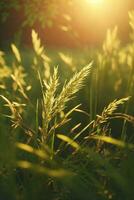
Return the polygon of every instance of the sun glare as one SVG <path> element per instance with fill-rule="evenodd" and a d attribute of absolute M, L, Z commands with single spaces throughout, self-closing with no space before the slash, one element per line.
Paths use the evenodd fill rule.
<path fill-rule="evenodd" d="M 104 0 L 87 0 L 87 2 L 91 4 L 98 5 L 102 3 L 103 3 Z"/>

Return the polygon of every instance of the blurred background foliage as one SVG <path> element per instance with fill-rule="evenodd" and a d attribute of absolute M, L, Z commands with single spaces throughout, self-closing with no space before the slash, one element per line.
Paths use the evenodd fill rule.
<path fill-rule="evenodd" d="M 0 23 L 2 28 L 0 30 L 1 40 L 0 45 L 2 45 L 2 39 L 6 40 L 8 45 L 10 43 L 13 37 L 16 42 L 21 40 L 27 45 L 31 45 L 30 38 L 31 27 L 38 31 L 42 40 L 46 45 L 57 46 L 71 47 L 88 46 L 95 46 L 100 45 L 105 36 L 105 33 L 108 28 L 113 28 L 116 24 L 119 28 L 119 35 L 123 42 L 128 41 L 128 36 L 130 29 L 128 25 L 128 11 L 133 9 L 134 4 L 132 0 L 117 0 L 110 0 L 106 1 L 100 6 L 95 6 L 88 0 L 49 0 L 22 0 L 18 1 L 14 0 L 1 0 L 0 5 Z"/>

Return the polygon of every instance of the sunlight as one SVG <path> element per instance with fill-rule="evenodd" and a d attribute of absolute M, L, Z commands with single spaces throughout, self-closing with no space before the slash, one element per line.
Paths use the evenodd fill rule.
<path fill-rule="evenodd" d="M 103 3 L 105 1 L 103 0 L 87 0 L 88 3 L 95 5 L 99 5 Z"/>

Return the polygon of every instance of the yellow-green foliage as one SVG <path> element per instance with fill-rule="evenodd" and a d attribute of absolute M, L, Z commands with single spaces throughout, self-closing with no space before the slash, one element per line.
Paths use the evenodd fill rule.
<path fill-rule="evenodd" d="M 109 199 L 113 199 L 120 200 L 122 196 L 130 200 L 129 196 L 134 194 L 130 187 L 130 182 L 124 174 L 130 170 L 133 159 L 130 159 L 130 163 L 124 165 L 129 151 L 133 151 L 134 147 L 133 142 L 134 142 L 132 133 L 134 122 L 133 110 L 134 72 L 134 45 L 132 36 L 134 27 L 133 24 L 133 11 L 129 13 L 130 21 L 130 25 L 132 29 L 131 36 L 131 42 L 122 46 L 117 34 L 118 28 L 116 27 L 112 30 L 108 30 L 105 41 L 102 45 L 102 49 L 91 52 L 84 51 L 87 55 L 86 60 L 81 55 L 73 55 L 65 53 L 60 50 L 55 56 L 47 55 L 46 51 L 37 33 L 32 29 L 33 52 L 29 51 L 32 56 L 32 60 L 28 64 L 24 62 L 24 56 L 14 44 L 11 45 L 14 60 L 8 61 L 4 52 L 0 51 L 0 92 L 1 112 L 11 120 L 11 124 L 2 116 L 1 132 L 2 138 L 0 141 L 0 152 L 5 152 L 3 148 L 7 148 L 7 154 L 0 154 L 0 157 L 4 164 L 0 165 L 0 177 L 5 181 L 5 176 L 13 177 L 14 183 L 17 187 L 18 194 L 17 199 L 23 199 L 32 189 L 32 199 L 40 199 L 40 191 L 48 199 L 70 200 L 71 199 L 86 200 L 90 198 L 94 200 Z M 36 191 L 32 188 L 34 184 L 44 188 L 42 191 L 36 186 Z M 47 197 L 52 191 L 53 197 Z M 133 170 L 132 173 L 132 184 L 134 175 Z M 57 67 L 57 58 L 60 65 Z M 123 171 L 123 167 L 126 167 L 126 171 Z M 7 174 L 3 171 L 7 168 Z M 65 182 L 65 178 L 71 182 Z M 22 180 L 16 183 L 16 179 Z M 37 194 L 34 198 L 33 192 Z M 83 63 L 85 67 L 80 67 Z M 130 122 L 130 127 L 126 124 Z M 80 91 L 83 85 L 84 89 Z M 11 159 L 8 158 L 11 153 Z M 117 124 L 114 124 L 115 119 Z M 88 62 L 92 60 L 95 62 Z M 122 191 L 123 195 L 119 192 Z"/>

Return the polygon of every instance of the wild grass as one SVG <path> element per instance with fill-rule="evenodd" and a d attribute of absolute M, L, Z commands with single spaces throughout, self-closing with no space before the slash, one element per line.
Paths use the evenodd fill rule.
<path fill-rule="evenodd" d="M 133 107 L 134 76 L 133 69 L 134 50 L 132 32 L 133 34 L 133 12 L 130 12 L 131 39 L 130 43 L 123 46 L 117 35 L 118 31 L 117 26 L 112 30 L 108 30 L 106 39 L 102 45 L 102 49 L 98 49 L 90 54 L 86 50 L 86 58 L 72 53 L 72 57 L 64 52 L 57 52 L 55 57 L 48 55 L 37 33 L 33 29 L 32 34 L 33 50 L 31 60 L 26 65 L 23 55 L 14 43 L 11 47 L 14 59 L 8 61 L 4 52 L 0 51 L 0 77 L 1 103 L 0 110 L 1 114 L 0 157 L 0 197 L 3 199 L 37 199 L 42 200 L 46 199 L 61 200 L 99 200 L 103 199 L 128 200 L 133 200 L 133 186 L 134 174 L 133 169 L 134 165 L 133 154 L 134 147 L 133 128 L 134 124 Z M 58 62 L 61 64 L 57 67 L 52 66 L 57 66 Z"/>

